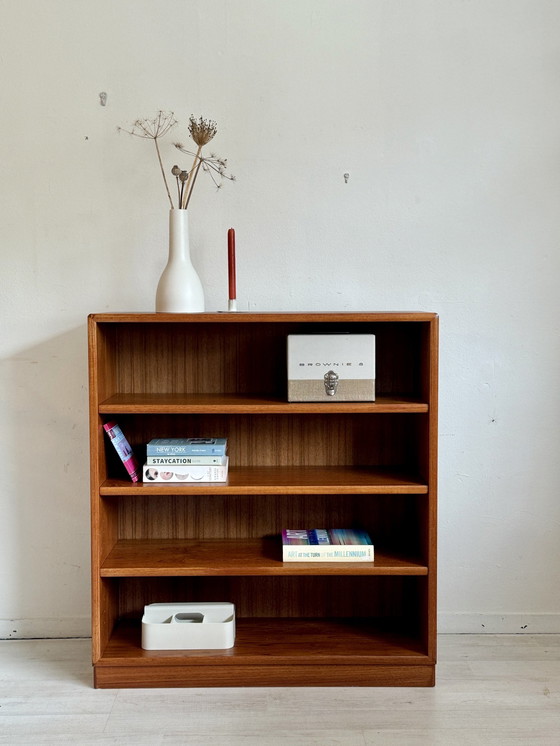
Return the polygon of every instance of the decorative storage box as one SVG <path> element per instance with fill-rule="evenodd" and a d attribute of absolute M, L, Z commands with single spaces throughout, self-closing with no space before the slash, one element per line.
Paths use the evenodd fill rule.
<path fill-rule="evenodd" d="M 211 602 L 207 603 L 176 603 L 172 604 L 156 603 L 145 606 L 142 621 L 142 648 L 147 650 L 214 649 L 225 649 L 233 647 L 235 639 L 235 608 L 232 603 Z"/>
<path fill-rule="evenodd" d="M 299 401 L 375 401 L 375 336 L 368 334 L 326 334 L 324 335 L 288 335 L 288 401 L 294 402 Z"/>

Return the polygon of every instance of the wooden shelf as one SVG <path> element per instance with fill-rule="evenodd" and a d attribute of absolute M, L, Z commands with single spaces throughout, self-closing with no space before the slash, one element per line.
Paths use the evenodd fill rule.
<path fill-rule="evenodd" d="M 431 312 L 404 311 L 386 312 L 242 312 L 228 313 L 222 312 L 192 313 L 163 313 L 159 312 L 127 313 L 93 313 L 89 317 L 94 324 L 156 324 L 160 325 L 173 324 L 198 324 L 203 325 L 212 324 L 253 324 L 264 325 L 289 323 L 322 324 L 349 324 L 353 326 L 361 323 L 370 325 L 374 322 L 379 323 L 430 323 L 437 319 L 437 315 Z"/>
<path fill-rule="evenodd" d="M 419 640 L 409 635 L 393 632 L 394 628 L 403 625 L 395 620 L 388 620 L 381 624 L 371 620 L 334 619 L 300 619 L 294 618 L 272 619 L 236 619 L 236 645 L 229 650 L 149 651 L 141 649 L 141 632 L 139 621 L 123 622 L 117 626 L 100 661 L 100 665 L 129 664 L 150 665 L 162 661 L 179 664 L 188 659 L 195 659 L 201 665 L 215 665 L 220 660 L 233 665 L 241 661 L 249 665 L 283 663 L 287 665 L 315 662 L 347 664 L 353 662 L 364 665 L 376 660 L 390 663 L 401 662 L 405 659 L 414 664 L 424 664 L 429 660 Z"/>
<path fill-rule="evenodd" d="M 300 413 L 329 414 L 352 413 L 424 413 L 428 411 L 428 404 L 412 397 L 402 396 L 379 396 L 375 402 L 331 402 L 327 403 L 307 402 L 287 402 L 285 398 L 262 395 L 220 394 L 170 394 L 122 393 L 113 395 L 100 403 L 98 412 L 109 415 L 124 414 L 243 414 L 247 413 L 260 414 L 296 414 Z"/>
<path fill-rule="evenodd" d="M 233 540 L 119 540 L 101 566 L 100 577 L 260 576 L 267 575 L 291 576 L 298 575 L 427 575 L 429 569 L 424 564 L 376 550 L 374 562 L 329 562 L 319 563 L 281 562 L 281 544 L 279 538 L 267 538 L 255 540 L 243 539 Z"/>
<path fill-rule="evenodd" d="M 380 684 L 429 686 L 433 684 L 433 660 L 429 658 L 418 636 L 396 631 L 404 625 L 398 620 L 385 620 L 381 623 L 374 620 L 285 618 L 279 619 L 236 619 L 236 642 L 234 648 L 226 650 L 166 651 L 146 651 L 141 648 L 141 634 L 139 621 L 118 624 L 96 668 L 96 687 L 133 687 L 147 684 L 157 687 L 216 685 L 216 678 L 222 686 L 312 685 L 316 686 L 345 685 L 371 686 Z"/>
<path fill-rule="evenodd" d="M 166 484 L 134 483 L 124 479 L 115 479 L 105 480 L 100 487 L 100 495 L 170 494 L 426 494 L 428 490 L 426 483 L 418 479 L 393 470 L 354 466 L 340 467 L 230 467 L 227 482 L 182 485 L 175 483 Z"/>

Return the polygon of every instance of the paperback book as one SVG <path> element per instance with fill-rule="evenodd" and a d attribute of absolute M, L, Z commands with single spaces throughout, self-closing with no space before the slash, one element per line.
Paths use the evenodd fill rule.
<path fill-rule="evenodd" d="M 374 548 L 369 534 L 363 530 L 345 529 L 286 529 L 282 531 L 283 562 L 370 562 L 374 560 Z"/>
<path fill-rule="evenodd" d="M 117 423 L 110 421 L 103 426 L 109 438 L 125 467 L 132 481 L 135 482 L 139 481 L 139 464 L 127 439 L 124 435 L 120 427 Z"/>
<path fill-rule="evenodd" d="M 160 456 L 225 456 L 227 447 L 227 438 L 157 438 L 151 440 L 147 445 L 147 457 Z"/>
<path fill-rule="evenodd" d="M 161 467 L 145 464 L 143 468 L 143 483 L 190 483 L 223 482 L 227 482 L 229 460 L 226 456 L 224 465 L 191 465 L 165 466 Z"/>
<path fill-rule="evenodd" d="M 148 456 L 145 463 L 149 466 L 158 466 L 171 465 L 175 466 L 190 465 L 224 465 L 227 457 L 223 456 Z"/>

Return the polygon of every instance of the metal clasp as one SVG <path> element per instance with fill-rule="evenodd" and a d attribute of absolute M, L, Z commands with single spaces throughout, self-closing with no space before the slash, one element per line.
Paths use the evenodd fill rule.
<path fill-rule="evenodd" d="M 324 376 L 324 383 L 326 394 L 329 396 L 335 396 L 339 381 L 339 377 L 337 373 L 330 369 Z"/>

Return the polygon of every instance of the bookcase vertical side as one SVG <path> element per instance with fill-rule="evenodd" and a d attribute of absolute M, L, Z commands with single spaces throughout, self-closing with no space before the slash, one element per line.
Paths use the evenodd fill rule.
<path fill-rule="evenodd" d="M 425 456 L 427 465 L 428 501 L 428 510 L 427 531 L 425 539 L 428 566 L 429 570 L 427 581 L 428 585 L 427 590 L 426 629 L 425 633 L 428 653 L 431 658 L 436 659 L 437 624 L 437 523 L 438 459 L 438 398 L 439 376 L 438 372 L 439 364 L 439 318 L 435 314 L 433 319 L 427 325 L 425 333 L 425 341 L 423 345 L 426 374 L 424 378 L 426 388 L 425 393 L 429 406 L 427 425 L 426 444 L 427 452 Z"/>
<path fill-rule="evenodd" d="M 88 355 L 89 401 L 90 470 L 91 579 L 92 623 L 92 655 L 94 663 L 99 659 L 108 640 L 116 615 L 116 603 L 110 603 L 107 595 L 108 589 L 103 587 L 100 575 L 101 563 L 115 544 L 117 536 L 117 510 L 115 505 L 103 503 L 100 497 L 100 486 L 106 476 L 106 463 L 104 443 L 103 422 L 99 414 L 99 405 L 113 385 L 107 341 L 93 315 L 88 317 Z"/>

